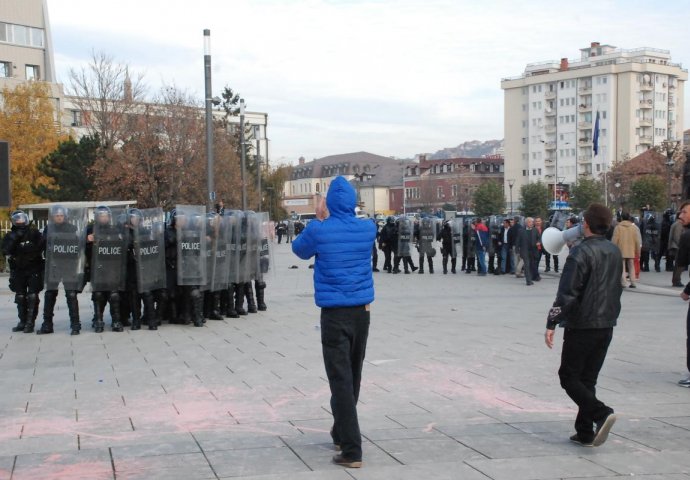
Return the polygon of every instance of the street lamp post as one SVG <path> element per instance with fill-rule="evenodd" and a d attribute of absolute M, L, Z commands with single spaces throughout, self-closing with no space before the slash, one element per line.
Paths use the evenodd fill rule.
<path fill-rule="evenodd" d="M 512 217 L 513 213 L 513 201 L 512 192 L 515 181 L 515 179 L 507 179 L 508 182 L 510 194 L 510 214 Z"/>
<path fill-rule="evenodd" d="M 269 218 L 274 220 L 274 216 L 272 215 L 273 203 L 273 195 L 274 189 L 272 186 L 268 186 L 264 189 L 269 193 L 269 204 L 268 208 Z"/>
<path fill-rule="evenodd" d="M 212 105 L 213 101 L 212 96 L 211 66 L 210 37 L 210 29 L 204 29 L 203 33 L 204 39 L 204 65 L 205 87 L 205 117 L 206 139 L 207 175 L 207 190 L 209 207 L 212 208 L 215 200 L 214 173 L 213 132 L 212 109 Z"/>
<path fill-rule="evenodd" d="M 262 208 L 262 192 L 261 181 L 262 183 L 261 174 L 261 165 L 262 161 L 260 152 L 261 136 L 261 130 L 260 125 L 254 125 L 254 136 L 257 142 L 256 164 L 257 172 L 257 181 L 258 203 L 258 209 L 257 211 L 261 212 Z"/>
<path fill-rule="evenodd" d="M 245 104 L 244 99 L 240 99 L 240 146 L 241 168 L 241 185 L 242 207 L 243 211 L 247 211 L 247 200 L 246 177 L 246 160 L 244 123 L 245 109 Z"/>

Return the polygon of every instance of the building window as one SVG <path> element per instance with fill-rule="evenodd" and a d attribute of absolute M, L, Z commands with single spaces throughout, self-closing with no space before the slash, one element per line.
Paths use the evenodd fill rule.
<path fill-rule="evenodd" d="M 75 127 L 82 126 L 82 116 L 81 111 L 77 110 L 72 110 L 71 113 L 72 117 L 72 121 L 71 125 Z"/>
<path fill-rule="evenodd" d="M 458 186 L 456 185 L 452 185 L 452 197 L 457 197 L 458 193 Z"/>
<path fill-rule="evenodd" d="M 26 80 L 38 80 L 40 79 L 39 72 L 39 67 L 36 65 L 26 65 L 25 71 L 26 73 Z"/>
<path fill-rule="evenodd" d="M 442 186 L 438 186 L 437 189 L 437 198 L 439 198 L 439 199 L 444 197 L 443 191 L 443 187 Z"/>
<path fill-rule="evenodd" d="M 522 174 L 523 172 L 523 176 L 527 176 L 527 170 L 524 170 L 523 168 Z"/>
<path fill-rule="evenodd" d="M 4 61 L 0 61 L 0 77 L 7 78 L 11 77 L 11 63 L 9 62 Z"/>

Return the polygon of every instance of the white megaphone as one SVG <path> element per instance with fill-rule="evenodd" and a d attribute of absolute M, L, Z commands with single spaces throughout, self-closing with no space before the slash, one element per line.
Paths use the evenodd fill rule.
<path fill-rule="evenodd" d="M 564 231 L 562 231 L 553 227 L 546 228 L 542 234 L 541 241 L 542 245 L 549 254 L 553 255 L 557 255 L 561 254 L 566 244 L 574 241 L 585 236 L 580 223 Z"/>

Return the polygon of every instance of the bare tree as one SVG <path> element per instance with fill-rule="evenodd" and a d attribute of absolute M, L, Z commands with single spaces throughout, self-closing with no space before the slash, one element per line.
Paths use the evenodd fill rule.
<path fill-rule="evenodd" d="M 113 58 L 104 53 L 93 51 L 89 65 L 78 70 L 70 69 L 68 93 L 81 111 L 83 119 L 91 134 L 98 134 L 106 148 L 113 148 L 120 140 L 129 115 L 140 108 L 140 104 L 143 100 L 146 89 L 141 74 L 132 79 L 127 65 L 115 62 Z"/>

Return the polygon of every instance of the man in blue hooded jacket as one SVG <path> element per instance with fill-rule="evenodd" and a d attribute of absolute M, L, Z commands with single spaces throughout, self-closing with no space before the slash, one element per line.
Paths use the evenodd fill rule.
<path fill-rule="evenodd" d="M 364 360 L 370 320 L 369 304 L 374 300 L 371 254 L 371 248 L 376 236 L 376 226 L 370 221 L 359 219 L 355 217 L 356 193 L 344 177 L 338 176 L 331 182 L 324 207 L 322 198 L 316 208 L 317 220 L 310 222 L 300 236 L 295 239 L 292 245 L 293 252 L 302 259 L 315 257 L 314 272 L 315 303 L 322 309 L 320 319 L 322 348 L 325 366 L 331 392 L 331 407 L 334 423 L 331 433 L 334 443 L 342 452 L 332 458 L 335 463 L 349 468 L 359 468 L 362 464 L 361 436 L 356 409 L 360 388 L 362 366 Z"/>

